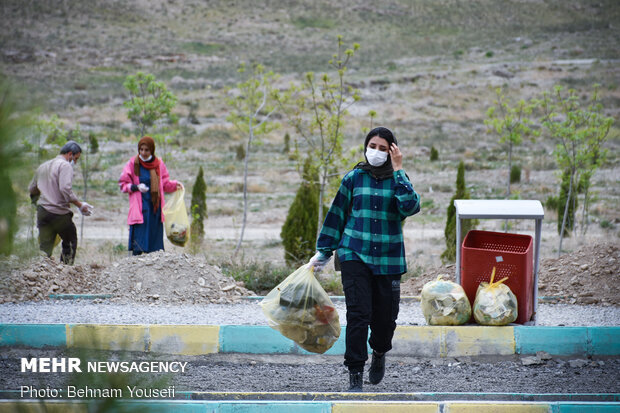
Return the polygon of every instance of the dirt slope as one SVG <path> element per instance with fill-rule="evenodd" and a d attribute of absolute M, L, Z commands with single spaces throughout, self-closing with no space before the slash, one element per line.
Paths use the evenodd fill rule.
<path fill-rule="evenodd" d="M 169 252 L 158 252 L 137 257 L 126 257 L 104 268 L 95 264 L 84 266 L 66 266 L 53 259 L 39 258 L 23 268 L 18 261 L 2 262 L 0 281 L 0 302 L 36 301 L 45 299 L 51 294 L 113 294 L 112 300 L 123 302 L 200 303 L 229 303 L 255 293 L 246 289 L 242 283 L 224 275 L 218 267 L 208 264 L 203 258 L 186 254 L 177 254 Z M 549 301 L 576 304 L 620 305 L 620 250 L 618 246 L 610 243 L 587 246 L 557 259 L 545 259 L 541 261 L 539 284 L 539 296 L 546 297 Z M 401 285 L 402 296 L 419 295 L 423 285 L 444 273 L 444 279 L 454 279 L 454 265 L 431 269 L 420 276 L 408 280 Z"/>

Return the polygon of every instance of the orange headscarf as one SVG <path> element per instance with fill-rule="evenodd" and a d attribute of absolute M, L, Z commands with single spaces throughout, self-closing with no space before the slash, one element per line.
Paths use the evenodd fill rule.
<path fill-rule="evenodd" d="M 138 156 L 135 157 L 134 168 L 134 172 L 138 177 L 140 174 L 140 165 L 150 171 L 150 189 L 152 201 L 154 208 L 154 212 L 156 212 L 160 205 L 159 182 L 160 179 L 159 174 L 159 170 L 160 160 L 155 155 L 155 142 L 150 136 L 145 136 L 138 142 Z M 139 158 L 139 150 L 142 145 L 146 145 L 150 150 L 152 157 L 150 161 L 146 162 Z"/>

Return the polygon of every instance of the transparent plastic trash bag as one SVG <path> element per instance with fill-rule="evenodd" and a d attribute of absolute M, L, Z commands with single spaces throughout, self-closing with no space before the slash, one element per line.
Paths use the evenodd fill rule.
<path fill-rule="evenodd" d="M 430 325 L 460 325 L 466 323 L 471 317 L 471 306 L 468 298 L 462 286 L 454 282 L 442 280 L 441 274 L 436 280 L 428 282 L 423 286 L 421 294 L 421 308 L 426 321 Z"/>
<path fill-rule="evenodd" d="M 165 230 L 167 238 L 175 245 L 184 247 L 189 238 L 189 232 L 190 230 L 188 217 L 184 200 L 185 189 L 179 189 L 174 192 L 172 200 L 166 203 L 163 209 L 163 212 L 165 220 Z"/>
<path fill-rule="evenodd" d="M 481 325 L 498 326 L 506 325 L 515 321 L 518 316 L 518 305 L 517 298 L 507 285 L 503 284 L 507 277 L 495 282 L 494 279 L 496 268 L 494 266 L 489 284 L 483 281 L 479 286 L 476 295 L 473 308 L 473 314 L 476 321 Z"/>
<path fill-rule="evenodd" d="M 312 269 L 306 264 L 292 273 L 269 293 L 260 303 L 264 314 L 268 319 L 269 325 L 286 337 L 294 341 L 305 350 L 316 353 L 325 353 L 337 340 L 341 331 L 338 314 L 333 303 L 314 275 Z"/>

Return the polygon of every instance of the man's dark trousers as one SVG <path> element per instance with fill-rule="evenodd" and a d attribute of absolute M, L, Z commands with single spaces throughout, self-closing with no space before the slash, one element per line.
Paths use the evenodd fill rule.
<path fill-rule="evenodd" d="M 73 265 L 77 247 L 77 231 L 72 219 L 74 217 L 72 212 L 62 215 L 53 214 L 42 207 L 38 205 L 37 210 L 37 226 L 39 230 L 39 241 L 40 249 L 46 253 L 51 258 L 56 237 L 58 234 L 62 240 L 62 249 L 60 259 L 64 264 Z"/>
<path fill-rule="evenodd" d="M 346 334 L 345 364 L 351 372 L 363 371 L 364 365 L 368 357 L 367 340 L 369 326 L 371 331 L 368 342 L 373 350 L 384 353 L 392 349 L 392 340 L 396 326 L 396 320 L 399 312 L 400 290 L 400 275 L 374 275 L 368 267 L 361 261 L 343 261 L 341 265 L 342 280 L 346 303 L 346 317 L 347 321 Z"/>

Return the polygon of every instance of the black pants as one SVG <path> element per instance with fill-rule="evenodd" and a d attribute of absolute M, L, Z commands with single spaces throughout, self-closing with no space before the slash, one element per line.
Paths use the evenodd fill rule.
<path fill-rule="evenodd" d="M 39 230 L 39 245 L 41 250 L 51 257 L 56 237 L 58 234 L 62 240 L 62 249 L 60 259 L 64 264 L 73 265 L 77 247 L 77 231 L 72 219 L 73 213 L 69 212 L 68 214 L 62 215 L 53 214 L 42 207 L 38 205 L 37 210 L 37 226 Z"/>
<path fill-rule="evenodd" d="M 350 372 L 358 372 L 363 371 L 365 363 L 368 358 L 367 339 L 369 326 L 371 334 L 368 342 L 373 350 L 384 353 L 392 349 L 392 340 L 396 326 L 396 320 L 399 312 L 400 290 L 400 275 L 374 275 L 368 267 L 360 261 L 346 261 L 341 263 L 342 280 L 346 303 L 346 317 L 347 321 L 346 332 L 346 344 L 344 365 L 348 367 Z"/>

